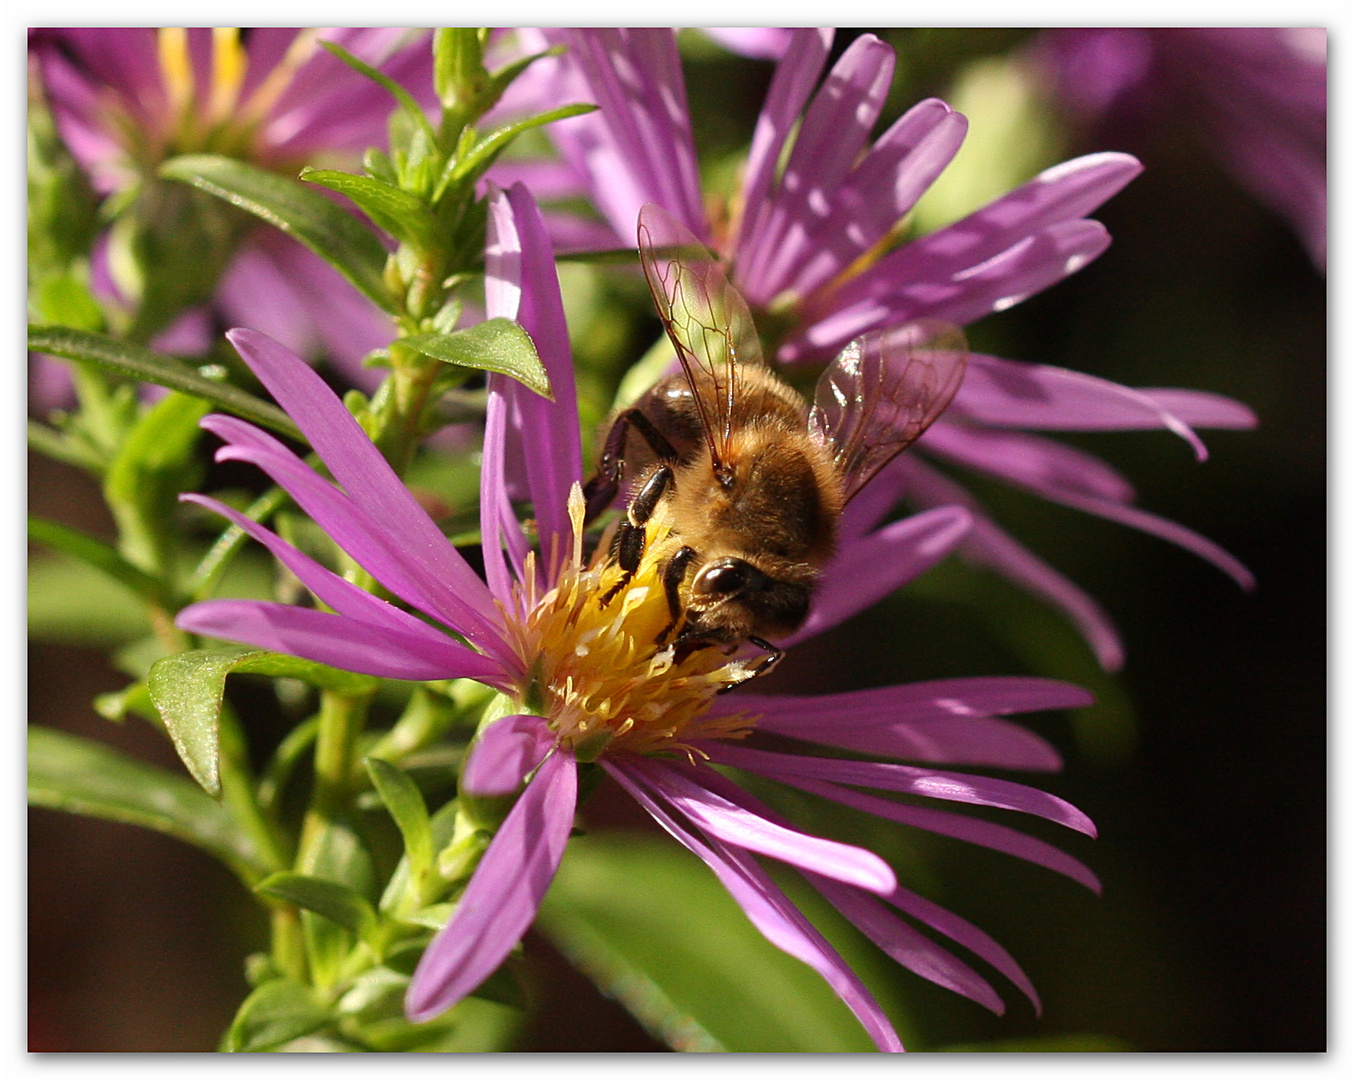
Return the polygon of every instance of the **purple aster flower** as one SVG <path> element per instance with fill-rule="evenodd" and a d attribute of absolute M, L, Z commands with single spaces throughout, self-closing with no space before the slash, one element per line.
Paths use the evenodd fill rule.
<path fill-rule="evenodd" d="M 304 164 L 352 164 L 368 146 L 383 145 L 392 102 L 386 90 L 358 74 L 318 44 L 331 40 L 398 80 L 419 88 L 431 86 L 431 53 L 426 41 L 407 46 L 407 31 L 396 29 L 282 29 L 69 28 L 32 31 L 28 46 L 39 62 L 45 91 L 62 138 L 101 196 L 123 194 L 153 175 L 160 162 L 176 154 L 207 151 L 240 158 L 293 177 Z M 263 227 L 254 231 L 223 272 L 214 300 L 221 321 L 259 326 L 303 355 L 325 354 L 341 364 L 354 381 L 371 390 L 380 374 L 361 368 L 360 359 L 392 338 L 390 320 L 327 264 L 290 238 Z M 105 297 L 119 294 L 106 270 L 96 266 L 96 284 Z M 183 351 L 202 351 L 211 337 L 188 341 L 180 326 L 177 344 Z M 198 313 L 188 313 L 188 323 L 206 324 Z"/>
<path fill-rule="evenodd" d="M 177 624 L 190 632 L 237 641 L 383 677 L 419 680 L 471 678 L 503 692 L 507 713 L 477 735 L 460 780 L 465 796 L 519 796 L 412 978 L 405 1005 L 410 1019 L 424 1021 L 454 1005 L 493 972 L 528 928 L 563 856 L 575 816 L 579 764 L 595 762 L 714 872 L 769 941 L 820 972 L 883 1050 L 903 1048 L 885 1015 L 854 972 L 772 881 L 755 855 L 789 863 L 890 956 L 921 975 L 1000 1012 L 1002 1001 L 983 976 L 917 928 L 917 923 L 967 949 L 1012 980 L 1039 1007 L 1033 987 L 1009 954 L 980 930 L 899 884 L 891 868 L 873 852 L 800 831 L 711 766 L 728 765 L 908 825 L 1007 852 L 1099 888 L 1093 873 L 1059 850 L 998 823 L 868 794 L 865 788 L 1029 813 L 1094 836 L 1092 822 L 1063 800 L 1022 785 L 941 766 L 1056 769 L 1060 759 L 1048 742 L 1003 718 L 1007 714 L 1087 705 L 1090 695 L 1068 684 L 1033 678 L 959 679 L 816 697 L 720 693 L 749 678 L 755 661 L 708 647 L 680 655 L 655 641 L 670 619 L 659 571 L 670 525 L 660 505 L 639 571 L 603 605 L 622 575 L 602 544 L 593 558 L 584 555 L 582 471 L 568 340 L 548 237 L 533 198 L 522 186 L 491 193 L 486 270 L 487 313 L 518 318 L 534 337 L 556 396 L 548 402 L 508 378 L 490 376 L 480 506 L 485 576 L 481 579 L 437 529 L 339 400 L 303 362 L 262 333 L 232 330 L 231 342 L 305 434 L 336 483 L 322 477 L 272 437 L 238 419 L 211 415 L 202 424 L 225 442 L 217 458 L 257 464 L 358 563 L 417 615 L 360 590 L 266 529 L 209 497 L 184 496 L 223 515 L 261 542 L 310 589 L 327 611 L 250 600 L 213 600 L 186 607 Z M 799 639 L 848 617 L 942 558 L 968 528 L 969 514 L 956 506 L 934 509 L 879 528 L 866 488 L 829 565 Z M 508 490 L 522 483 L 533 505 L 537 541 L 533 547 L 512 511 Z M 830 758 L 758 746 L 761 731 L 835 749 Z M 520 443 L 523 476 L 509 477 L 507 450 Z M 840 750 L 911 762 L 852 759 Z"/>
<path fill-rule="evenodd" d="M 1320 269 L 1325 268 L 1327 223 L 1326 178 L 1326 30 L 1318 27 L 1062 28 L 1043 32 L 1031 52 L 1049 74 L 1056 92 L 1077 122 L 1119 139 L 1136 140 L 1150 126 L 1195 124 L 1223 164 L 1245 188 L 1289 222 Z"/>
<path fill-rule="evenodd" d="M 832 43 L 832 30 L 791 30 L 756 127 L 740 192 L 731 216 L 713 229 L 702 200 L 681 67 L 672 30 L 611 28 L 522 30 L 526 49 L 564 43 L 567 55 L 535 64 L 518 89 L 523 98 L 595 101 L 599 111 L 550 126 L 548 133 L 563 159 L 550 180 L 557 190 L 588 190 L 611 235 L 591 242 L 613 246 L 632 233 L 642 204 L 658 202 L 721 252 L 781 363 L 827 361 L 859 334 L 930 317 L 962 326 L 1014 305 L 1086 266 L 1109 246 L 1108 232 L 1088 215 L 1142 171 L 1136 159 L 1121 153 L 1091 154 L 1050 168 L 1019 188 L 943 229 L 890 249 L 897 227 L 958 150 L 966 131 L 966 119 L 937 98 L 916 104 L 872 143 L 871 136 L 893 78 L 894 50 L 871 34 L 854 39 L 815 92 Z M 1249 428 L 1256 423 L 1251 409 L 1216 395 L 1186 390 L 1135 390 L 1073 371 L 976 354 L 954 405 L 917 444 L 922 453 L 1171 540 L 1204 557 L 1249 588 L 1253 577 L 1235 558 L 1195 532 L 1133 506 L 1133 485 L 1100 459 L 1023 430 L 1082 431 L 1165 428 L 1187 438 L 1200 461 L 1208 456 L 1193 427 Z M 993 568 L 1062 610 L 1074 622 L 1106 668 L 1119 668 L 1124 654 L 1115 629 L 1097 602 L 985 516 L 977 500 L 914 453 L 895 462 L 892 479 L 875 490 L 928 506 L 948 502 L 968 506 L 976 522 L 960 549 L 966 559 Z M 554 234 L 558 246 L 585 238 L 585 230 L 574 221 Z"/>

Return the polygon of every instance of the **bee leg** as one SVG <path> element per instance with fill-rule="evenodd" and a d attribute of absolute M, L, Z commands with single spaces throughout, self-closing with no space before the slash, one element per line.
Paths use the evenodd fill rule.
<path fill-rule="evenodd" d="M 605 441 L 596 473 L 589 479 L 583 490 L 585 499 L 585 523 L 589 523 L 607 509 L 616 498 L 624 471 L 624 450 L 628 431 L 632 427 L 643 437 L 658 458 L 671 461 L 677 460 L 677 454 L 669 441 L 642 412 L 634 408 L 623 411 L 616 417 Z"/>
<path fill-rule="evenodd" d="M 784 654 L 782 650 L 762 639 L 754 636 L 748 636 L 747 641 L 751 644 L 766 651 L 767 655 L 752 670 L 747 678 L 726 685 L 718 690 L 718 694 L 728 693 L 747 680 L 768 673 L 780 660 Z"/>
<path fill-rule="evenodd" d="M 673 473 L 671 466 L 664 464 L 655 469 L 644 483 L 627 510 L 627 519 L 618 526 L 616 551 L 617 561 L 624 573 L 620 580 L 601 598 L 599 606 L 604 608 L 618 592 L 626 586 L 638 569 L 643 556 L 646 538 L 645 526 L 672 483 Z"/>
<path fill-rule="evenodd" d="M 688 567 L 697 554 L 693 548 L 684 545 L 671 557 L 663 571 L 663 583 L 671 617 L 670 621 L 655 639 L 655 643 L 662 644 L 676 627 L 683 613 L 678 590 L 684 578 Z"/>
<path fill-rule="evenodd" d="M 752 670 L 753 677 L 767 673 L 780 661 L 784 654 L 783 650 L 760 638 L 750 635 L 747 640 L 753 645 L 765 651 L 768 655 Z"/>

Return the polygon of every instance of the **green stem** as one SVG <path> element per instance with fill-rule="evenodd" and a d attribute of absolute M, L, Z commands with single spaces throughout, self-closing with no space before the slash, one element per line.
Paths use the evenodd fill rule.
<path fill-rule="evenodd" d="M 311 803 L 304 820 L 298 854 L 297 869 L 306 873 L 315 853 L 314 848 L 325 829 L 343 811 L 352 788 L 357 741 L 364 724 L 371 695 L 350 696 L 322 690 L 320 698 L 319 720 L 315 754 L 315 777 Z"/>

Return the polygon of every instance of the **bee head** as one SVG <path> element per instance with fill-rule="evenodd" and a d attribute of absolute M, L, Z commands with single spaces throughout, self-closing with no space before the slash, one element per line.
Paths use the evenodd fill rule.
<path fill-rule="evenodd" d="M 716 559 L 702 566 L 693 578 L 690 588 L 692 608 L 699 612 L 698 624 L 726 623 L 733 637 L 742 637 L 750 633 L 777 634 L 791 632 L 802 624 L 807 615 L 811 591 L 807 583 L 777 580 L 745 560 L 731 556 Z"/>

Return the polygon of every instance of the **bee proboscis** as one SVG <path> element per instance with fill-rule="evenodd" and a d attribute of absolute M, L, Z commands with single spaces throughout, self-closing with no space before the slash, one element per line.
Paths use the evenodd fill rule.
<path fill-rule="evenodd" d="M 770 669 L 782 651 L 765 639 L 790 634 L 804 623 L 822 567 L 835 551 L 838 521 L 844 507 L 881 468 L 915 441 L 945 409 L 962 383 L 968 357 L 963 332 L 937 320 L 921 320 L 859 337 L 847 345 L 820 376 L 811 406 L 765 364 L 749 308 L 706 247 L 667 211 L 648 203 L 638 217 L 639 258 L 656 305 L 682 369 L 663 379 L 612 420 L 596 471 L 585 490 L 589 520 L 610 506 L 628 479 L 630 496 L 612 548 L 625 577 L 602 599 L 605 604 L 638 569 L 647 541 L 646 525 L 663 504 L 678 544 L 660 570 L 672 619 L 659 638 L 683 649 L 751 643 L 768 654 L 754 673 Z"/>

